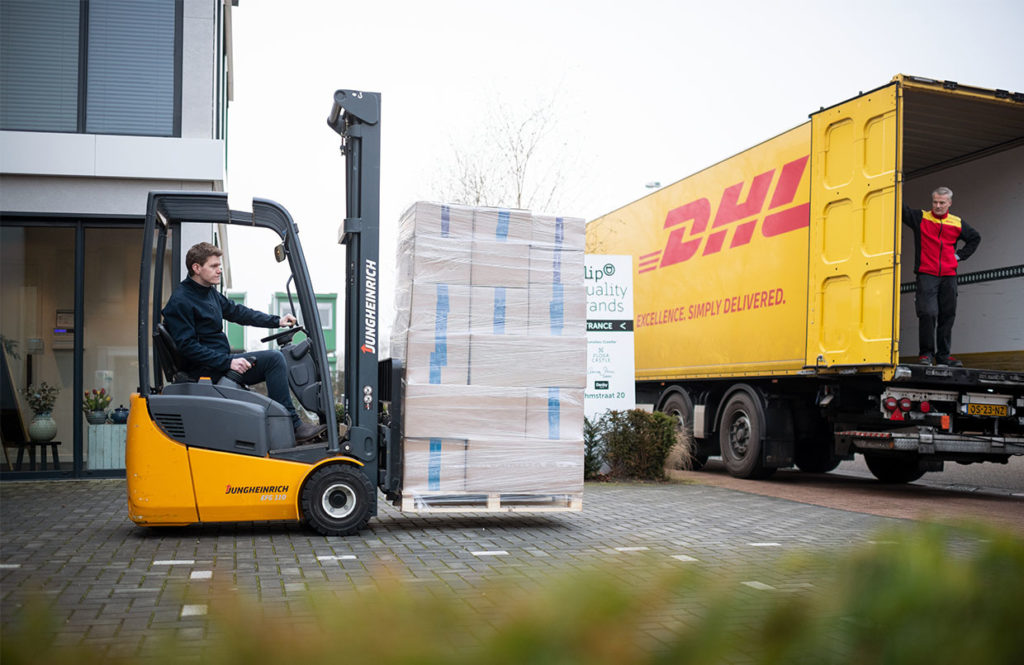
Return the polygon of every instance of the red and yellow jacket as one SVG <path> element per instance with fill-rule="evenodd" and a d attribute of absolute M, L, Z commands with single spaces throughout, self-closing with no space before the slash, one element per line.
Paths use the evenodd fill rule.
<path fill-rule="evenodd" d="M 913 230 L 915 245 L 915 273 L 921 273 L 937 276 L 952 276 L 957 274 L 958 261 L 967 259 L 977 248 L 980 242 L 980 234 L 960 218 L 948 213 L 939 219 L 930 211 L 916 210 L 903 206 L 902 222 Z M 964 246 L 958 250 L 957 245 L 958 241 L 964 241 Z"/>

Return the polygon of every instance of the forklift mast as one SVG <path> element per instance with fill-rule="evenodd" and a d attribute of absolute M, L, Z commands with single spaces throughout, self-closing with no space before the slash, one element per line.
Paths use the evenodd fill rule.
<path fill-rule="evenodd" d="M 378 336 L 379 288 L 380 93 L 337 90 L 328 120 L 330 127 L 341 136 L 341 151 L 345 158 L 346 216 L 339 230 L 338 241 L 346 247 L 345 335 L 344 386 L 346 411 L 350 420 L 350 427 L 343 451 L 367 463 L 377 462 L 379 435 L 378 427 L 379 391 L 378 368 L 379 341 Z"/>

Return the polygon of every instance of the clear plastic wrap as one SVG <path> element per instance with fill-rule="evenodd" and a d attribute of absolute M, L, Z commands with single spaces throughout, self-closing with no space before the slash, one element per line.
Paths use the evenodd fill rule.
<path fill-rule="evenodd" d="M 410 207 L 400 219 L 397 267 L 396 317 L 392 335 L 392 355 L 405 363 L 403 510 L 472 509 L 503 510 L 578 510 L 583 486 L 583 390 L 586 377 L 586 310 L 583 277 L 584 219 L 532 214 L 528 211 L 481 208 L 421 202 Z"/>

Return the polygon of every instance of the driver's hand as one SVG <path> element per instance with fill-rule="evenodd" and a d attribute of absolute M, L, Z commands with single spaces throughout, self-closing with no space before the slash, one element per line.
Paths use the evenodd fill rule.
<path fill-rule="evenodd" d="M 230 368 L 240 374 L 243 374 L 249 370 L 252 366 L 250 362 L 244 358 L 233 358 L 230 364 Z"/>
<path fill-rule="evenodd" d="M 291 314 L 286 314 L 281 316 L 279 320 L 279 327 L 292 327 L 296 325 L 297 321 L 296 317 Z"/>

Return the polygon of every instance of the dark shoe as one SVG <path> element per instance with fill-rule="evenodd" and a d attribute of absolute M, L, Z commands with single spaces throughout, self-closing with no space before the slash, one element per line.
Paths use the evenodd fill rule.
<path fill-rule="evenodd" d="M 919 364 L 928 365 L 933 365 L 933 356 L 929 354 L 925 354 L 920 356 L 918 360 Z"/>
<path fill-rule="evenodd" d="M 941 359 L 937 360 L 936 364 L 940 366 L 963 367 L 962 361 L 951 355 L 946 359 Z"/>
<path fill-rule="evenodd" d="M 307 423 L 301 423 L 295 430 L 295 438 L 297 442 L 302 442 L 312 440 L 326 432 L 327 426 L 325 425 L 315 425 Z"/>

